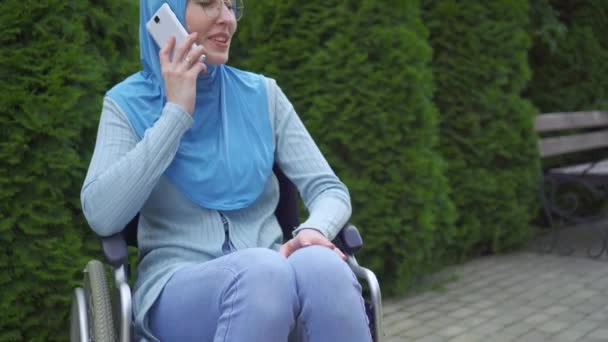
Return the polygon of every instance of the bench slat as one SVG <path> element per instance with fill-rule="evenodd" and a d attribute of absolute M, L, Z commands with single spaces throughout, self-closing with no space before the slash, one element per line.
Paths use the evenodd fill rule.
<path fill-rule="evenodd" d="M 608 112 L 604 111 L 591 111 L 589 112 L 550 113 L 541 114 L 536 117 L 535 122 L 535 130 L 538 132 L 546 132 L 563 130 L 568 129 L 584 128 L 602 126 L 608 126 Z"/>
<path fill-rule="evenodd" d="M 538 143 L 541 157 L 545 157 L 558 155 L 587 150 L 604 147 L 608 147 L 608 130 L 575 135 L 557 137 L 553 137 L 541 139 Z"/>
<path fill-rule="evenodd" d="M 552 173 L 569 174 L 576 175 L 580 175 L 584 172 L 588 175 L 599 175 L 601 176 L 608 175 L 608 159 L 597 162 L 596 164 L 590 163 L 586 163 L 569 166 L 554 168 L 549 171 Z"/>

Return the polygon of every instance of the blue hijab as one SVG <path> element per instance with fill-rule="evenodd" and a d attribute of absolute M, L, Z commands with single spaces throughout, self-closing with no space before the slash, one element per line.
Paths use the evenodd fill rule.
<path fill-rule="evenodd" d="M 261 195 L 272 169 L 274 147 L 269 115 L 266 81 L 263 76 L 242 71 L 223 65 L 207 65 L 209 71 L 200 75 L 197 82 L 195 110 L 193 114 L 194 124 L 183 136 L 174 159 L 165 172 L 169 180 L 187 197 L 201 207 L 219 210 L 235 210 L 249 206 Z M 159 49 L 144 25 L 160 7 L 166 1 L 186 28 L 185 13 L 187 0 L 140 0 L 140 48 L 143 70 L 134 74 L 110 90 L 107 94 L 125 111 L 132 126 L 141 140 L 146 130 L 154 125 L 167 101 L 158 57 Z"/>

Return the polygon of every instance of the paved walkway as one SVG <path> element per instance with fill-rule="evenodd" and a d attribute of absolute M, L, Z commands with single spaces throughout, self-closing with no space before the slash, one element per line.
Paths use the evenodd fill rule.
<path fill-rule="evenodd" d="M 608 341 L 608 262 L 605 257 L 596 261 L 577 254 L 573 256 L 543 255 L 527 250 L 506 255 L 483 257 L 459 266 L 452 267 L 434 276 L 429 288 L 435 288 L 400 299 L 384 299 L 384 326 L 386 342 L 403 341 L 423 342 L 530 341 L 564 341 L 591 342 Z"/>

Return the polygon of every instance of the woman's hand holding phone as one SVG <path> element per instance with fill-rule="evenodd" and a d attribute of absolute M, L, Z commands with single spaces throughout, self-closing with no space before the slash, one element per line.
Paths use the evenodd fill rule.
<path fill-rule="evenodd" d="M 197 37 L 196 32 L 189 35 L 183 43 L 175 48 L 176 37 L 171 37 L 165 46 L 160 50 L 159 55 L 163 79 L 164 81 L 167 100 L 180 106 L 186 111 L 191 114 L 193 114 L 196 97 L 196 83 L 199 73 L 208 71 L 206 65 L 199 60 L 201 56 L 205 53 L 205 49 L 201 45 L 191 48 Z"/>

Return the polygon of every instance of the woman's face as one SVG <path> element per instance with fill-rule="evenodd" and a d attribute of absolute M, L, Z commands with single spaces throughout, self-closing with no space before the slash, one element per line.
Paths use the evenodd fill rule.
<path fill-rule="evenodd" d="M 231 39 L 237 28 L 237 24 L 235 16 L 232 10 L 227 7 L 224 0 L 188 0 L 185 16 L 188 31 L 192 33 L 198 32 L 197 44 L 204 46 L 209 64 L 223 64 L 228 61 Z M 214 9 L 218 3 L 220 7 L 219 14 L 214 18 L 207 14 L 218 13 Z"/>

